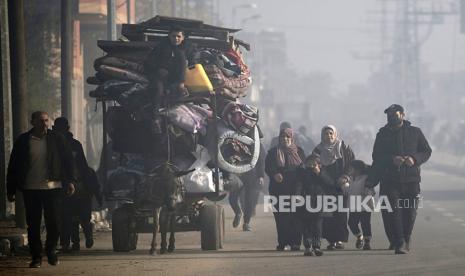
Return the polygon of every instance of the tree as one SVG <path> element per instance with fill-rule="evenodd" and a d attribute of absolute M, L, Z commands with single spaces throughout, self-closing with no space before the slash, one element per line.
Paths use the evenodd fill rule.
<path fill-rule="evenodd" d="M 27 76 L 28 80 L 27 85 L 29 93 L 29 111 L 42 110 L 49 112 L 51 115 L 58 112 L 60 108 L 60 0 L 35 0 L 35 1 L 25 1 L 26 41 Z"/>

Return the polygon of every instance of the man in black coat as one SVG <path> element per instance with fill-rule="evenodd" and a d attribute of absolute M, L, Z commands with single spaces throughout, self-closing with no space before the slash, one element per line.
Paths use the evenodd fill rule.
<path fill-rule="evenodd" d="M 77 140 L 73 138 L 73 134 L 69 131 L 70 127 L 68 121 L 65 117 L 60 117 L 55 120 L 53 129 L 63 135 L 67 140 L 70 145 L 74 159 L 73 167 L 77 180 L 75 194 L 63 200 L 62 217 L 62 221 L 60 237 L 60 242 L 63 252 L 70 252 L 70 238 L 72 242 L 72 250 L 79 251 L 80 247 L 79 228 L 79 222 L 82 226 L 86 241 L 86 248 L 91 248 L 93 245 L 93 236 L 91 223 L 92 197 L 95 196 L 100 206 L 102 205 L 102 197 L 99 184 L 95 173 L 88 165 L 83 149 L 82 144 Z"/>
<path fill-rule="evenodd" d="M 149 91 L 152 95 L 152 103 L 154 104 L 156 111 L 161 106 L 166 88 L 170 88 L 170 93 L 184 96 L 188 93 L 184 86 L 185 76 L 185 72 L 188 65 L 188 60 L 194 55 L 195 47 L 186 40 L 186 35 L 184 30 L 177 26 L 173 26 L 170 31 L 167 37 L 160 42 L 149 54 L 144 64 L 144 70 L 149 79 L 150 83 Z"/>
<path fill-rule="evenodd" d="M 410 122 L 405 119 L 405 115 L 403 107 L 394 103 L 384 111 L 387 115 L 387 125 L 380 129 L 376 137 L 372 154 L 373 160 L 372 170 L 367 181 L 367 186 L 374 187 L 381 181 L 380 194 L 387 196 L 392 209 L 391 213 L 385 215 L 384 223 L 386 232 L 390 238 L 396 254 L 405 254 L 409 252 L 411 236 L 416 216 L 416 212 L 418 205 L 418 196 L 420 192 L 420 184 L 421 180 L 420 171 L 420 166 L 430 158 L 432 151 L 427 141 L 420 128 L 412 126 Z"/>
<path fill-rule="evenodd" d="M 248 172 L 241 175 L 240 174 L 240 178 L 244 184 L 243 192 L 241 196 L 241 203 L 244 215 L 243 227 L 243 231 L 251 231 L 251 225 L 250 227 L 251 218 L 255 215 L 256 205 L 257 205 L 260 193 L 264 186 L 265 166 L 265 160 L 266 152 L 264 147 L 262 143 L 260 145 L 260 151 L 259 158 L 254 168 Z"/>
<path fill-rule="evenodd" d="M 235 214 L 233 221 L 233 227 L 236 228 L 240 223 L 240 222 L 243 213 L 244 216 L 243 225 L 243 231 L 251 231 L 252 229 L 250 225 L 251 219 L 255 214 L 256 205 L 257 205 L 260 192 L 263 188 L 264 184 L 265 168 L 265 160 L 266 150 L 261 142 L 260 149 L 259 158 L 254 168 L 248 172 L 238 175 L 238 179 L 239 187 L 230 191 L 229 194 L 229 202 Z"/>
<path fill-rule="evenodd" d="M 49 265 L 57 265 L 58 261 L 56 253 L 56 247 L 59 236 L 59 215 L 60 203 L 63 192 L 71 196 L 74 192 L 75 177 L 72 167 L 73 158 L 69 144 L 63 136 L 55 131 L 48 129 L 49 117 L 47 113 L 42 111 L 35 111 L 31 117 L 31 123 L 34 127 L 29 131 L 20 135 L 14 143 L 8 166 L 7 181 L 7 195 L 10 202 L 15 200 L 16 190 L 22 190 L 24 198 L 29 246 L 32 259 L 30 267 L 36 268 L 41 266 L 42 254 L 41 228 L 42 210 L 45 220 L 45 224 L 47 232 L 45 247 Z"/>

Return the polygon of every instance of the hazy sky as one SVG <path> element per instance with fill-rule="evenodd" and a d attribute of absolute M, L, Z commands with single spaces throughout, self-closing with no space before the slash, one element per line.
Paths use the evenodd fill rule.
<path fill-rule="evenodd" d="M 370 56 L 380 51 L 379 13 L 374 12 L 380 10 L 380 0 L 254 0 L 258 7 L 257 9 L 237 8 L 236 27 L 254 31 L 271 28 L 285 32 L 287 37 L 288 56 L 292 64 L 301 70 L 308 71 L 326 71 L 331 73 L 335 79 L 339 90 L 345 90 L 347 84 L 355 82 L 365 82 L 373 65 L 372 61 L 354 58 L 354 54 L 361 56 Z M 432 34 L 422 48 L 422 60 L 429 65 L 432 71 L 451 71 L 465 70 L 465 34 L 460 34 L 458 24 L 459 16 L 448 16 L 444 24 L 435 26 Z M 229 26 L 232 24 L 232 7 L 253 2 L 240 0 L 231 1 L 225 0 L 219 0 L 221 17 L 224 23 Z M 261 14 L 261 19 L 248 21 L 244 26 L 240 26 L 244 19 L 255 14 Z M 435 4 L 458 2 L 458 0 L 434 0 Z M 420 34 L 426 33 L 426 28 L 421 28 Z"/>

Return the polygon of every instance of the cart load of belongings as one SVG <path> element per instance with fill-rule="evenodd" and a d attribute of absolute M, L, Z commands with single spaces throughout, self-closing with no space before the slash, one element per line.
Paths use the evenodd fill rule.
<path fill-rule="evenodd" d="M 199 193 L 215 191 L 212 169 L 215 165 L 213 156 L 217 152 L 217 166 L 223 171 L 236 174 L 244 173 L 254 168 L 259 156 L 260 144 L 260 132 L 258 126 L 258 109 L 249 105 L 240 103 L 238 98 L 245 97 L 251 82 L 250 72 L 241 55 L 241 48 L 249 50 L 251 46 L 229 35 L 239 30 L 222 28 L 204 24 L 200 21 L 157 16 L 141 24 L 124 24 L 122 30 L 124 40 L 114 41 L 99 41 L 98 46 L 105 52 L 104 56 L 95 60 L 94 65 L 97 74 L 87 79 L 87 83 L 98 86 L 88 94 L 100 101 L 113 101 L 119 104 L 110 107 L 107 113 L 107 132 L 112 141 L 114 151 L 142 159 L 148 155 L 166 159 L 169 154 L 171 161 L 182 170 L 197 169 L 183 178 L 186 192 Z M 189 41 L 197 47 L 192 59 L 194 63 L 189 65 L 186 71 L 185 87 L 189 90 L 189 97 L 165 100 L 169 103 L 158 114 L 164 119 L 154 122 L 153 115 L 154 111 L 149 94 L 149 81 L 144 71 L 144 63 L 147 56 L 157 43 L 167 35 L 168 31 L 173 25 L 181 26 L 189 36 Z M 121 167 L 113 171 L 115 175 L 109 175 L 109 185 L 114 185 L 123 190 L 121 182 L 128 182 L 124 171 L 140 178 L 132 169 Z M 155 123 L 162 124 L 163 133 L 157 133 L 152 130 Z M 214 119 L 215 107 L 218 121 Z"/>

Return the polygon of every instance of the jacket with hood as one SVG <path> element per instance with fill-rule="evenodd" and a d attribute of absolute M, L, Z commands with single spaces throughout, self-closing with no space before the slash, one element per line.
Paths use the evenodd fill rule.
<path fill-rule="evenodd" d="M 416 183 L 417 189 L 416 193 L 419 193 L 419 184 L 421 181 L 420 170 L 420 166 L 430 158 L 432 151 L 427 141 L 420 128 L 412 126 L 410 122 L 404 120 L 403 125 L 399 128 L 393 129 L 386 125 L 379 130 L 374 145 L 372 157 L 373 159 L 372 169 L 369 174 L 368 181 L 371 185 L 376 185 L 381 181 L 384 183 L 394 183 L 398 184 L 407 183 Z M 411 156 L 414 160 L 414 164 L 411 168 L 405 165 L 398 167 L 394 165 L 393 160 L 394 156 Z"/>
<path fill-rule="evenodd" d="M 100 187 L 97 176 L 94 170 L 88 165 L 84 152 L 82 145 L 79 141 L 73 138 L 73 134 L 68 131 L 64 135 L 70 145 L 74 159 L 73 167 L 75 176 L 77 181 L 76 194 L 82 197 L 89 197 L 89 198 L 93 195 L 95 196 L 98 202 L 101 202 L 102 198 Z M 83 184 L 83 186 L 80 185 Z"/>

